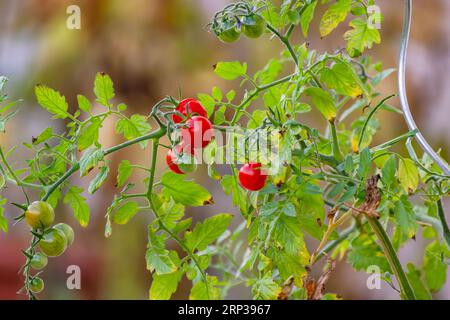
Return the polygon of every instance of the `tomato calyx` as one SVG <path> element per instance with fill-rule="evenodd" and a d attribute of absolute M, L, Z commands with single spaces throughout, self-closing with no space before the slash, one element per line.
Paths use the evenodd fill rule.
<path fill-rule="evenodd" d="M 239 180 L 241 185 L 246 189 L 252 191 L 257 191 L 262 189 L 265 185 L 267 179 L 267 175 L 263 172 L 261 163 L 255 162 L 249 162 L 240 168 L 239 173 Z"/>

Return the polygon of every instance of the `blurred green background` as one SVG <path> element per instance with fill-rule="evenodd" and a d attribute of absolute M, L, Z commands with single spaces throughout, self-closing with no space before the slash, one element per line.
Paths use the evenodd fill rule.
<path fill-rule="evenodd" d="M 218 79 L 212 71 L 212 66 L 219 61 L 239 60 L 248 62 L 250 72 L 257 70 L 282 49 L 277 40 L 270 41 L 268 36 L 252 41 L 244 39 L 230 45 L 221 44 L 205 27 L 212 15 L 231 1 L 221 0 L 89 0 L 0 0 L 0 74 L 9 77 L 8 91 L 12 99 L 22 98 L 21 113 L 7 126 L 7 133 L 0 135 L 0 145 L 9 147 L 30 140 L 50 124 L 57 131 L 63 131 L 64 123 L 50 120 L 50 116 L 37 105 L 33 95 L 34 85 L 44 83 L 62 92 L 74 109 L 77 94 L 82 93 L 92 98 L 92 84 L 97 71 L 109 73 L 115 83 L 117 101 L 127 103 L 130 113 L 148 113 L 151 105 L 166 95 L 189 97 L 201 92 L 209 92 L 215 84 L 225 89 L 237 88 Z M 127 226 L 115 226 L 111 239 L 103 238 L 104 217 L 105 211 L 116 192 L 112 178 L 94 196 L 87 196 L 91 210 L 91 224 L 85 229 L 79 227 L 69 211 L 59 208 L 57 219 L 72 224 L 76 233 L 76 242 L 61 258 L 51 260 L 43 276 L 47 288 L 41 298 L 56 299 L 147 299 L 151 278 L 145 267 L 146 229 L 148 217 L 143 214 L 136 216 Z M 409 99 L 419 126 L 432 145 L 443 150 L 444 157 L 449 160 L 450 142 L 450 89 L 450 1 L 442 0 L 414 1 L 414 13 L 407 72 Z M 27 226 L 22 223 L 10 227 L 9 235 L 0 234 L 0 299 L 23 299 L 24 295 L 15 295 L 21 286 L 22 278 L 17 272 L 23 262 L 21 248 L 26 248 L 29 237 Z M 366 285 L 367 274 L 355 272 L 341 262 L 326 289 L 336 292 L 346 299 L 388 299 L 397 297 L 397 293 L 383 283 L 382 290 L 367 290 Z M 380 5 L 385 18 L 382 27 L 382 45 L 370 51 L 376 61 L 381 60 L 385 68 L 395 67 L 402 21 L 402 1 L 381 1 Z M 203 167 L 195 175 L 198 182 L 210 189 L 215 199 L 215 205 L 207 208 L 189 209 L 187 214 L 200 219 L 217 212 L 238 213 L 217 183 L 208 178 Z M 299 42 L 307 41 L 319 51 L 334 50 L 343 46 L 342 33 L 346 28 L 345 24 L 335 31 L 332 36 L 322 40 L 318 34 L 318 11 L 308 39 L 303 39 L 298 29 L 294 38 Z M 375 143 L 386 140 L 407 130 L 400 115 L 382 112 L 381 130 L 376 137 Z M 124 157 L 136 163 L 148 163 L 149 154 L 135 147 L 112 155 L 112 173 Z M 80 265 L 82 274 L 82 290 L 67 290 L 66 285 L 66 267 L 73 264 Z M 403 262 L 412 261 L 420 264 L 424 244 L 419 239 L 402 249 L 400 257 Z M 67 6 L 77 4 L 81 9 L 81 30 L 66 29 Z M 102 144 L 107 147 L 118 143 L 123 139 L 113 133 L 114 122 L 106 122 L 100 137 Z M 391 75 L 380 87 L 384 95 L 395 93 L 397 88 L 395 75 Z M 11 201 L 23 202 L 23 194 L 11 188 L 0 192 Z M 231 292 L 230 298 L 249 298 L 248 288 L 237 288 Z M 186 281 L 174 298 L 186 298 L 190 286 Z M 24 163 L 26 152 L 16 152 L 16 164 Z M 450 288 L 448 284 L 437 298 L 450 298 Z M 9 206 L 6 214 L 9 220 L 19 212 Z M 162 156 L 158 163 L 159 173 L 166 168 Z M 320 119 L 306 118 L 312 125 Z M 85 186 L 89 179 L 77 182 Z M 144 177 L 135 175 L 136 182 Z"/>

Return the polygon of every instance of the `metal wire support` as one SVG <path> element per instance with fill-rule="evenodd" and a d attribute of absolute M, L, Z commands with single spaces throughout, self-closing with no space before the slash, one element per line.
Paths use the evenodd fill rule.
<path fill-rule="evenodd" d="M 412 4 L 412 0 L 404 0 L 404 20 L 398 62 L 398 77 L 399 95 L 404 117 L 410 130 L 414 130 L 418 129 L 411 113 L 409 105 L 407 100 L 405 80 L 406 64 L 407 49 L 410 33 Z M 430 156 L 433 160 L 443 171 L 445 175 L 450 175 L 450 169 L 448 165 L 433 149 L 426 140 L 419 130 L 415 136 L 415 137 L 422 150 Z"/>

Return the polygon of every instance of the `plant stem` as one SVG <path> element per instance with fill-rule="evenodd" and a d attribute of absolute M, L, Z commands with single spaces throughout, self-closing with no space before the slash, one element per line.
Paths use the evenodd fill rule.
<path fill-rule="evenodd" d="M 0 156 L 7 170 L 11 176 L 13 180 L 16 184 L 17 186 L 28 187 L 28 188 L 43 189 L 44 187 L 45 186 L 35 184 L 27 183 L 21 180 L 15 173 L 7 161 L 6 157 L 5 156 L 1 147 L 0 148 Z M 4 177 L 7 178 L 7 176 Z"/>
<path fill-rule="evenodd" d="M 450 249 L 450 230 L 447 223 L 444 210 L 443 208 L 442 201 L 440 198 L 437 202 L 438 212 L 439 218 L 442 225 L 443 236 L 446 242 Z"/>
<path fill-rule="evenodd" d="M 288 39 L 288 37 L 286 37 L 280 34 L 274 27 L 269 24 L 267 24 L 267 28 L 276 36 L 279 38 L 279 39 L 285 46 L 288 50 L 297 67 L 298 67 L 298 58 L 295 53 L 295 52 Z"/>
<path fill-rule="evenodd" d="M 148 140 L 162 137 L 166 132 L 165 128 L 161 127 L 156 130 L 150 133 L 134 139 L 130 140 L 109 148 L 104 151 L 105 156 L 122 149 L 134 144 L 144 141 Z M 42 201 L 46 201 L 56 189 L 68 179 L 72 175 L 79 170 L 80 166 L 79 162 L 77 162 L 62 176 L 56 181 L 51 185 L 50 185 L 42 199 Z"/>
<path fill-rule="evenodd" d="M 329 121 L 331 129 L 332 137 L 332 150 L 334 158 L 339 162 L 343 161 L 343 157 L 339 146 L 339 142 L 336 129 L 335 120 L 336 119 L 333 119 Z"/>
<path fill-rule="evenodd" d="M 342 241 L 346 240 L 349 235 L 356 230 L 356 226 L 354 223 L 354 225 L 346 229 L 340 233 L 338 238 L 330 242 L 326 245 L 323 248 L 317 255 L 315 262 L 317 262 L 321 259 L 326 256 L 327 252 L 328 253 L 341 243 Z"/>
<path fill-rule="evenodd" d="M 388 261 L 391 268 L 400 286 L 401 290 L 401 294 L 402 298 L 409 300 L 415 300 L 416 298 L 414 293 L 406 276 L 395 251 L 389 238 L 384 229 L 377 219 L 367 216 L 366 217 L 372 228 L 379 240 L 382 248 Z"/>
<path fill-rule="evenodd" d="M 240 105 L 236 107 L 236 111 L 231 121 L 231 126 L 235 125 L 239 118 L 239 116 L 242 111 L 249 102 L 260 93 L 270 88 L 288 81 L 292 79 L 291 78 L 295 76 L 297 74 L 292 74 L 285 77 L 279 79 L 268 84 L 259 87 L 252 91 L 247 97 L 247 98 L 242 101 Z"/>

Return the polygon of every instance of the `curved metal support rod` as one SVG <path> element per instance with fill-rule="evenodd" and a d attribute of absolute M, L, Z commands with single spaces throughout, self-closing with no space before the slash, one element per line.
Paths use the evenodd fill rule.
<path fill-rule="evenodd" d="M 405 82 L 406 60 L 408 42 L 410 34 L 411 16 L 412 0 L 404 0 L 404 19 L 398 63 L 398 77 L 399 95 L 404 117 L 410 130 L 418 129 L 410 110 L 407 99 Z M 422 150 L 428 154 L 433 160 L 443 171 L 445 175 L 450 175 L 450 169 L 448 165 L 433 149 L 426 140 L 419 130 L 415 136 L 415 137 Z"/>

